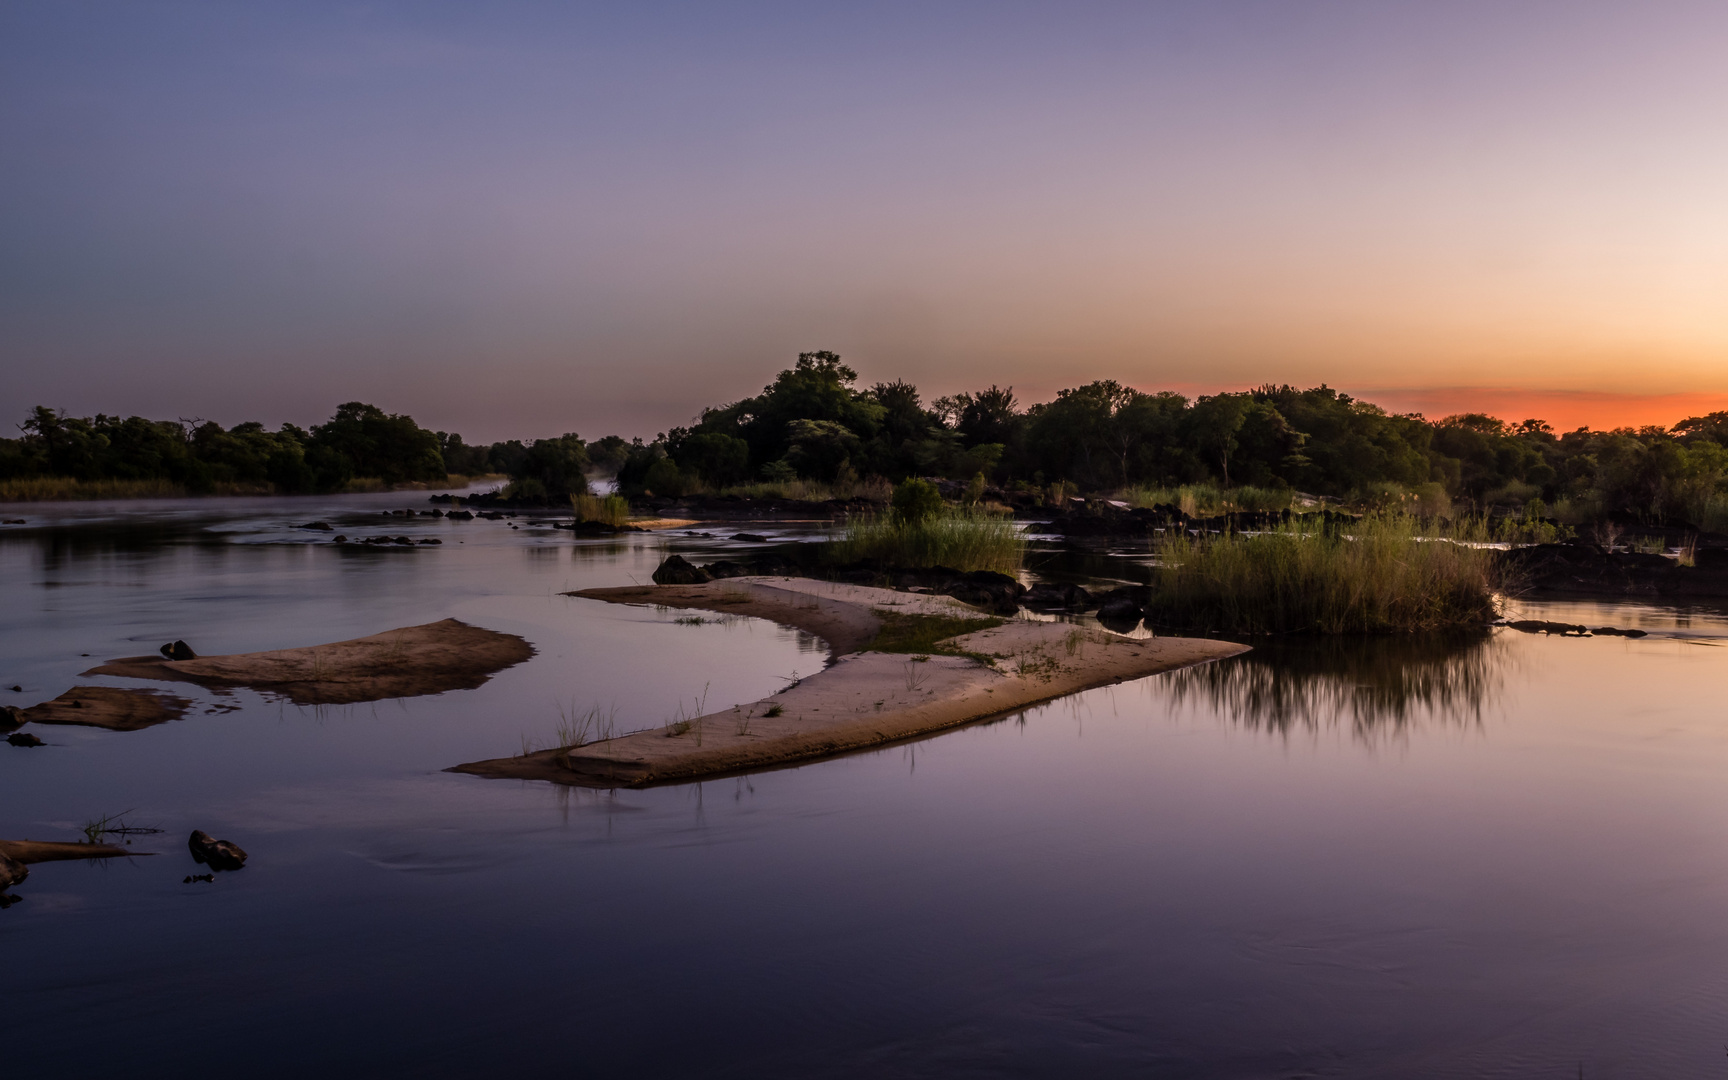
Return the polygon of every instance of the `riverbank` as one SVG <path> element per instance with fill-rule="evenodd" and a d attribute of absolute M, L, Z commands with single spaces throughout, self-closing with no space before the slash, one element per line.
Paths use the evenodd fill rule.
<path fill-rule="evenodd" d="M 1181 638 L 1128 638 L 1067 623 L 1013 619 L 936 642 L 928 653 L 875 651 L 887 623 L 903 641 L 908 620 L 979 620 L 984 613 L 950 598 L 796 578 L 733 578 L 704 584 L 583 590 L 569 595 L 608 603 L 648 604 L 759 617 L 810 632 L 830 644 L 830 666 L 764 699 L 701 715 L 674 718 L 664 726 L 581 745 L 457 765 L 451 771 L 492 778 L 532 779 L 597 788 L 642 787 L 791 765 L 901 741 L 992 717 L 1083 690 L 1237 655 L 1248 647 L 1228 642 Z"/>

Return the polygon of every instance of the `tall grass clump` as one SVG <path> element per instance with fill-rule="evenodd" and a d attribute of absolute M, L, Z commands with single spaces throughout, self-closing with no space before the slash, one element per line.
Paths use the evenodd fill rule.
<path fill-rule="evenodd" d="M 126 480 L 121 479 L 82 481 L 68 477 L 49 476 L 23 479 L 0 480 L 0 502 L 152 498 L 186 496 L 187 490 L 182 486 L 162 479 Z"/>
<path fill-rule="evenodd" d="M 1229 512 L 1280 511 L 1291 507 L 1294 493 L 1289 489 L 1244 486 L 1225 488 L 1203 484 L 1174 487 L 1128 487 L 1116 492 L 1116 498 L 1133 506 L 1147 508 L 1172 504 L 1190 516 L 1210 517 Z"/>
<path fill-rule="evenodd" d="M 575 517 L 579 521 L 597 522 L 616 527 L 627 523 L 630 516 L 630 506 L 627 500 L 620 495 L 597 496 L 583 493 L 570 496 Z"/>
<path fill-rule="evenodd" d="M 1163 541 L 1147 620 L 1150 624 L 1238 634 L 1320 633 L 1325 634 L 1414 632 L 1483 625 L 1497 615 L 1496 594 L 1503 588 L 1496 552 L 1480 545 L 1487 536 L 1479 522 L 1443 529 L 1403 513 L 1377 513 L 1342 528 L 1322 529 L 1296 521 L 1261 533 L 1194 537 L 1184 533 Z"/>
<path fill-rule="evenodd" d="M 1026 547 L 1025 539 L 1010 517 L 978 507 L 945 507 L 923 518 L 909 518 L 894 513 L 857 515 L 848 520 L 843 536 L 833 543 L 829 553 L 836 562 L 847 563 L 871 560 L 893 568 L 948 567 L 962 571 L 990 570 L 1013 575 L 1023 566 Z"/>

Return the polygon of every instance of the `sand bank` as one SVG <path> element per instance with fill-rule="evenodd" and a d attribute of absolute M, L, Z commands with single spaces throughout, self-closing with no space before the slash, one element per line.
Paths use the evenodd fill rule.
<path fill-rule="evenodd" d="M 145 853 L 106 843 L 73 843 L 32 841 L 28 840 L 12 841 L 0 840 L 0 855 L 24 864 L 68 860 L 128 857 Z"/>
<path fill-rule="evenodd" d="M 450 771 L 500 778 L 536 779 L 593 787 L 646 786 L 786 765 L 873 747 L 985 719 L 1078 691 L 1235 655 L 1248 647 L 1227 642 L 1179 638 L 1131 639 L 1066 623 L 1015 620 L 950 639 L 928 656 L 861 651 L 875 635 L 884 614 L 980 617 L 984 613 L 948 598 L 793 578 L 737 578 L 699 585 L 590 590 L 571 595 L 607 601 L 702 609 L 760 617 L 817 634 L 828 641 L 836 658 L 825 670 L 769 697 L 691 720 L 582 746 L 459 765 Z"/>
<path fill-rule="evenodd" d="M 179 681 L 217 687 L 245 687 L 266 691 L 302 705 L 345 704 L 479 687 L 495 672 L 530 658 L 535 651 L 523 638 L 446 620 L 319 646 L 172 661 L 156 655 L 111 660 L 83 674 Z"/>
<path fill-rule="evenodd" d="M 89 686 L 75 686 L 54 699 L 20 710 L 20 717 L 29 723 L 92 726 L 117 731 L 132 731 L 180 718 L 190 706 L 189 700 L 157 691 Z"/>

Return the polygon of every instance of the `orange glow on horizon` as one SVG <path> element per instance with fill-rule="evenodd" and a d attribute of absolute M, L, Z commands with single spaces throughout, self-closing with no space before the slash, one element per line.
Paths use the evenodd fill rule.
<path fill-rule="evenodd" d="M 1686 418 L 1728 409 L 1728 393 L 1680 393 L 1641 395 L 1608 392 L 1479 387 L 1438 387 L 1364 390 L 1351 395 L 1397 413 L 1418 412 L 1432 419 L 1468 412 L 1485 413 L 1515 424 L 1527 418 L 1545 420 L 1560 434 L 1585 426 L 1597 430 L 1655 425 L 1667 428 Z"/>

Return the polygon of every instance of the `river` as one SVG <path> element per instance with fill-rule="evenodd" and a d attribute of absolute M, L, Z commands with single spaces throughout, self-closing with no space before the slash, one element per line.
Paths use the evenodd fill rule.
<path fill-rule="evenodd" d="M 1 507 L 0 597 L 0 700 L 26 706 L 76 685 L 149 685 L 77 673 L 177 638 L 208 654 L 316 644 L 449 617 L 527 637 L 539 654 L 474 690 L 355 706 L 297 707 L 252 692 L 173 687 L 197 703 L 186 718 L 133 733 L 32 725 L 49 746 L 0 749 L 0 837 L 69 841 L 105 815 L 164 831 L 131 837 L 137 859 L 37 864 L 0 917 L 10 1076 L 168 1077 L 212 1068 L 260 1077 L 626 1072 L 646 1076 L 1721 1077 L 1728 1035 L 1728 621 L 1721 613 L 1627 604 L 1520 603 L 1523 616 L 1647 629 L 1648 638 L 1561 638 L 1510 632 L 1465 640 L 1282 642 L 1224 663 L 1088 692 L 1000 720 L 868 754 L 703 784 L 607 792 L 449 774 L 444 768 L 549 740 L 562 712 L 602 708 L 623 730 L 760 697 L 824 663 L 820 641 L 752 619 L 692 622 L 688 613 L 601 605 L 562 592 L 645 580 L 669 549 L 704 556 L 753 546 L 677 532 L 585 540 L 529 522 L 382 517 L 425 498 L 399 493 L 322 499 L 246 499 Z M 246 869 L 199 883 L 184 837 L 195 828 L 235 841 L 251 854 Z M 438 537 L 438 546 L 359 548 L 295 526 L 318 518 L 345 533 Z M 808 527 L 780 526 L 773 540 L 808 538 Z"/>

